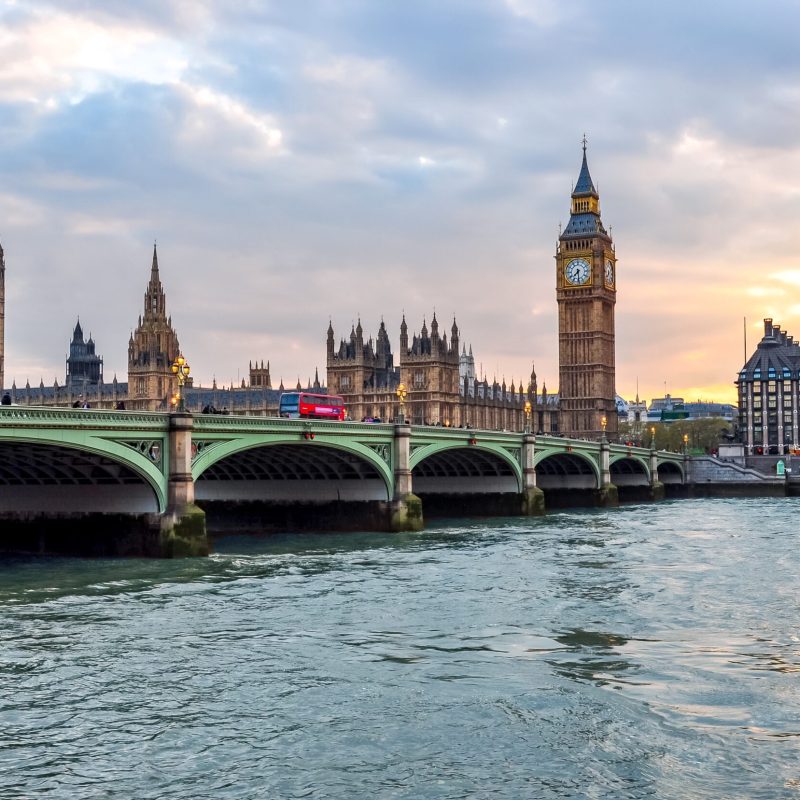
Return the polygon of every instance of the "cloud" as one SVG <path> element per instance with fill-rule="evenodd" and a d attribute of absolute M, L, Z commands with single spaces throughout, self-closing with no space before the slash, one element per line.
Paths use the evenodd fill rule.
<path fill-rule="evenodd" d="M 767 0 L 756 15 L 748 3 L 677 5 L 562 3 L 545 0 L 406 2 L 230 3 L 180 0 L 62 0 L 57 5 L 33 0 L 0 10 L 0 231 L 7 259 L 7 369 L 10 377 L 41 363 L 44 375 L 63 373 L 63 352 L 77 313 L 91 326 L 109 372 L 124 376 L 127 335 L 139 315 L 153 239 L 157 238 L 169 308 L 199 380 L 235 374 L 252 358 L 270 358 L 274 374 L 304 378 L 322 363 L 328 317 L 343 334 L 357 314 L 373 334 L 383 313 L 395 346 L 402 309 L 413 329 L 436 307 L 442 320 L 454 311 L 478 361 L 509 379 L 529 374 L 532 359 L 551 392 L 558 386 L 554 256 L 559 221 L 565 224 L 584 131 L 606 225 L 612 225 L 619 261 L 617 362 L 619 390 L 651 396 L 682 385 L 730 395 L 741 358 L 741 320 L 771 315 L 799 331 L 794 228 L 800 209 L 798 127 L 800 66 L 791 56 L 800 13 L 793 3 Z"/>
<path fill-rule="evenodd" d="M 158 34 L 150 29 L 126 25 L 120 22 L 102 25 L 90 19 L 58 12 L 51 8 L 34 7 L 29 16 L 18 18 L 3 26 L 0 36 L 0 101 L 31 103 L 50 113 L 64 103 L 73 104 L 96 92 L 122 81 L 165 83 L 177 80 L 187 67 L 187 52 L 175 39 Z"/>

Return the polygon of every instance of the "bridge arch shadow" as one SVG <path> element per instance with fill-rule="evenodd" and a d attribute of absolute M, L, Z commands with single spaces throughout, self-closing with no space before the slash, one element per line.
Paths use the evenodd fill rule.
<path fill-rule="evenodd" d="M 384 476 L 374 463 L 353 452 L 320 443 L 297 443 L 285 442 L 252 445 L 221 456 L 200 469 L 195 477 L 196 501 L 246 501 L 292 503 L 296 502 L 309 503 L 384 501 L 391 499 L 391 489 Z"/>
<path fill-rule="evenodd" d="M 665 461 L 658 464 L 658 470 L 659 481 L 665 484 L 672 485 L 684 484 L 684 475 L 682 467 L 678 464 L 672 461 Z"/>
<path fill-rule="evenodd" d="M 574 489 L 593 490 L 598 488 L 600 484 L 598 468 L 589 458 L 579 453 L 572 452 L 544 453 L 536 459 L 535 464 L 537 479 L 537 486 L 543 490 L 554 489 Z"/>
<path fill-rule="evenodd" d="M 589 457 L 577 452 L 561 452 L 539 453 L 535 460 L 536 479 L 537 487 L 544 491 L 546 508 L 553 508 L 594 506 L 595 502 L 595 495 L 600 483 L 598 467 Z"/>
<path fill-rule="evenodd" d="M 519 493 L 521 489 L 519 468 L 511 459 L 491 450 L 470 446 L 441 449 L 424 456 L 412 466 L 412 480 L 415 494 L 423 495 L 438 494 L 478 494 Z"/>
<path fill-rule="evenodd" d="M 499 448 L 475 446 L 455 446 L 444 444 L 424 449 L 411 457 L 413 493 L 421 497 L 425 517 L 482 516 L 494 516 L 520 514 L 521 470 L 511 454 Z"/>
<path fill-rule="evenodd" d="M 110 513 L 135 514 L 158 513 L 163 501 L 158 488 L 144 471 L 137 468 L 133 450 L 131 460 L 82 447 L 32 441 L 1 441 L 0 446 L 0 514 L 15 514 L 44 516 L 78 514 Z"/>
<path fill-rule="evenodd" d="M 386 465 L 372 449 L 363 454 L 328 443 L 287 441 L 257 442 L 251 441 L 244 446 L 237 442 L 221 444 L 207 450 L 194 464 L 196 502 L 206 513 L 208 530 L 212 532 L 243 531 L 262 533 L 291 530 L 386 530 L 389 519 L 389 501 L 392 495 L 391 476 Z"/>
<path fill-rule="evenodd" d="M 650 483 L 650 471 L 648 466 L 644 460 L 640 458 L 627 456 L 621 456 L 611 460 L 610 465 L 611 483 L 618 487 L 639 486 L 644 486 L 649 487 Z"/>

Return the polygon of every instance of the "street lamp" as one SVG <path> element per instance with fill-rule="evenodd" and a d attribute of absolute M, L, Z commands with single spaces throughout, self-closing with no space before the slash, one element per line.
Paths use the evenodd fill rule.
<path fill-rule="evenodd" d="M 179 354 L 171 365 L 171 372 L 177 377 L 178 383 L 178 389 L 176 397 L 176 406 L 178 411 L 182 412 L 185 410 L 182 389 L 190 373 L 190 366 L 184 357 Z"/>
<path fill-rule="evenodd" d="M 606 435 L 607 419 L 605 415 L 603 415 L 600 420 L 602 429 L 602 438 L 604 442 L 606 438 Z"/>
<path fill-rule="evenodd" d="M 408 392 L 405 384 L 401 382 L 398 386 L 396 392 L 399 404 L 399 421 L 402 425 L 405 421 L 405 403 Z"/>
<path fill-rule="evenodd" d="M 524 411 L 526 420 L 525 433 L 531 433 L 531 412 L 532 406 L 530 400 L 526 400 L 524 404 Z"/>
<path fill-rule="evenodd" d="M 651 426 L 650 430 L 651 436 L 651 449 L 655 449 L 655 427 Z"/>
<path fill-rule="evenodd" d="M 688 451 L 688 446 L 689 436 L 686 432 L 683 436 L 683 449 L 684 455 L 686 455 Z"/>

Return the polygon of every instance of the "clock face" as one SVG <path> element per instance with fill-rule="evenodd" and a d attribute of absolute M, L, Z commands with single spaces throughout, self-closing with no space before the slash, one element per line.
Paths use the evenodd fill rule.
<path fill-rule="evenodd" d="M 580 258 L 576 258 L 567 263 L 565 270 L 565 275 L 567 282 L 573 285 L 582 285 L 588 282 L 590 274 L 590 264 L 584 259 Z"/>
<path fill-rule="evenodd" d="M 614 284 L 614 264 L 610 259 L 606 261 L 605 270 L 605 282 L 607 286 L 612 287 Z"/>

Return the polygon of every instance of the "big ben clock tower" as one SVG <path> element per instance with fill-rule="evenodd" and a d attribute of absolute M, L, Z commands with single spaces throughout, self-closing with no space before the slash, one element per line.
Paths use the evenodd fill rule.
<path fill-rule="evenodd" d="M 571 197 L 571 214 L 568 224 L 559 238 L 556 256 L 556 282 L 559 313 L 559 388 L 560 430 L 570 436 L 597 438 L 606 430 L 611 435 L 618 430 L 615 397 L 615 333 L 614 310 L 616 299 L 616 258 L 612 240 L 600 219 L 599 196 L 590 176 L 586 155 L 586 140 L 584 136 L 582 167 Z"/>

